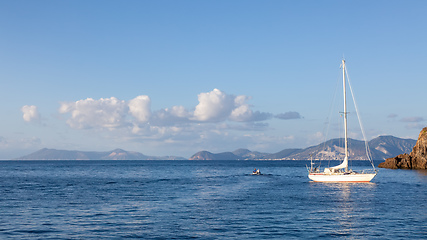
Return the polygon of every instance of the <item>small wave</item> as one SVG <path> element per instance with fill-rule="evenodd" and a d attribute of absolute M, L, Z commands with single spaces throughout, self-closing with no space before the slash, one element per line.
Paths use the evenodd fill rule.
<path fill-rule="evenodd" d="M 23 229 L 25 230 L 17 230 L 14 232 L 21 233 L 25 233 L 36 234 L 40 234 L 49 233 L 58 232 L 57 230 L 49 229 L 37 229 L 27 230 Z"/>

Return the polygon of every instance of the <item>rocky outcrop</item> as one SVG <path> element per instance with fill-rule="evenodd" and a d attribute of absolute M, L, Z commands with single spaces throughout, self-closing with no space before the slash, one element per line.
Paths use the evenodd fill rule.
<path fill-rule="evenodd" d="M 398 168 L 405 169 L 427 169 L 427 127 L 424 127 L 420 133 L 417 141 L 411 153 L 409 154 L 401 154 L 393 158 L 389 158 L 384 162 L 379 164 L 378 167 L 383 168 L 400 169 Z"/>

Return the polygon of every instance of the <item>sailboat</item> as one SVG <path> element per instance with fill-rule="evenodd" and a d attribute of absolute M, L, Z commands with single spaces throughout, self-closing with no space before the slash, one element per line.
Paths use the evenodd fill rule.
<path fill-rule="evenodd" d="M 346 85 L 345 59 L 342 60 L 343 78 L 343 86 L 344 106 L 344 110 L 343 114 L 344 118 L 344 134 L 345 144 L 344 146 L 345 156 L 341 164 L 333 167 L 324 168 L 323 172 L 321 172 L 320 168 L 313 168 L 313 162 L 310 168 L 308 178 L 316 182 L 369 182 L 377 175 L 377 171 L 372 163 L 373 170 L 371 170 L 359 172 L 354 171 L 348 168 L 348 154 L 347 119 L 347 114 Z"/>

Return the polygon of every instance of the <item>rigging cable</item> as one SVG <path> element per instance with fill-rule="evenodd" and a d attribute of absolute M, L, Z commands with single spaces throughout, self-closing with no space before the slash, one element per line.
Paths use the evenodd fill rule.
<path fill-rule="evenodd" d="M 365 144 L 365 149 L 368 159 L 375 170 L 375 168 L 372 158 L 368 143 L 366 137 L 365 132 L 363 127 L 358 109 L 355 98 L 352 88 L 349 75 L 347 71 L 347 67 L 345 67 L 345 71 L 347 75 L 347 78 L 349 86 L 353 100 L 354 105 L 355 107 L 356 113 L 359 123 L 364 140 Z"/>
<path fill-rule="evenodd" d="M 330 120 L 332 115 L 332 111 L 334 106 L 334 104 L 336 101 L 337 94 L 339 86 L 340 80 L 338 75 L 337 80 L 335 86 L 335 88 L 332 101 L 331 102 L 329 109 L 329 114 L 324 125 L 323 132 L 322 134 L 324 134 L 324 138 L 322 150 L 323 151 L 327 152 L 326 145 L 328 141 L 327 140 L 329 133 L 331 123 Z M 329 158 L 328 159 L 328 168 L 331 160 L 331 156 L 330 155 L 328 156 L 323 156 Z M 320 156 L 320 161 L 321 159 L 322 161 L 322 156 Z M 326 127 L 326 131 L 325 133 L 325 129 Z M 320 168 L 320 164 L 319 162 L 319 166 Z M 323 160 L 327 160 L 325 159 L 323 159 Z"/>

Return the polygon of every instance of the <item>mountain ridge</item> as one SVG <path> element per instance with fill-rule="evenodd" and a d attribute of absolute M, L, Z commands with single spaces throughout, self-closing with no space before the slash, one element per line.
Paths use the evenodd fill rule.
<path fill-rule="evenodd" d="M 302 160 L 312 158 L 322 160 L 335 160 L 342 159 L 344 155 L 344 146 L 343 148 L 344 139 L 340 138 L 335 138 L 317 145 L 304 148 L 293 148 L 285 149 L 276 153 L 268 153 L 252 152 L 247 149 L 241 149 L 231 152 L 234 156 L 228 160 Z M 392 157 L 395 153 L 399 153 L 399 154 L 410 151 L 415 144 L 417 140 L 399 138 L 392 136 L 380 136 L 368 142 L 368 144 L 371 154 L 373 160 L 383 160 Z M 351 160 L 362 160 L 366 159 L 365 146 L 364 141 L 349 139 L 349 152 Z M 217 153 L 217 154 L 206 151 L 200 151 L 191 156 L 189 160 L 221 160 L 224 153 Z M 240 155 L 239 153 L 245 153 Z M 205 158 L 204 156 L 210 156 Z"/>
<path fill-rule="evenodd" d="M 160 157 L 152 156 L 148 156 L 138 152 L 131 151 L 127 151 L 119 148 L 109 151 L 102 152 L 90 151 L 66 150 L 61 150 L 44 148 L 33 153 L 12 160 L 186 160 L 185 158 L 174 156 L 164 156 Z"/>
<path fill-rule="evenodd" d="M 208 151 L 201 151 L 194 154 L 189 158 L 174 156 L 150 156 L 134 151 L 127 151 L 119 148 L 109 151 L 98 152 L 94 151 L 61 150 L 44 148 L 25 156 L 13 159 L 14 160 L 301 160 L 313 158 L 314 159 L 342 159 L 344 148 L 340 146 L 343 140 L 339 138 L 336 139 L 332 139 L 317 145 L 304 148 L 294 148 L 284 149 L 276 153 L 264 153 L 243 148 L 238 149 L 232 152 L 212 153 Z M 369 141 L 368 145 L 371 151 L 372 159 L 377 160 L 383 160 L 406 152 L 410 152 L 415 145 L 416 140 L 399 138 L 392 136 L 380 136 Z M 359 140 L 349 139 L 349 150 L 350 158 L 354 160 L 359 160 L 366 159 L 365 152 L 364 142 Z"/>

